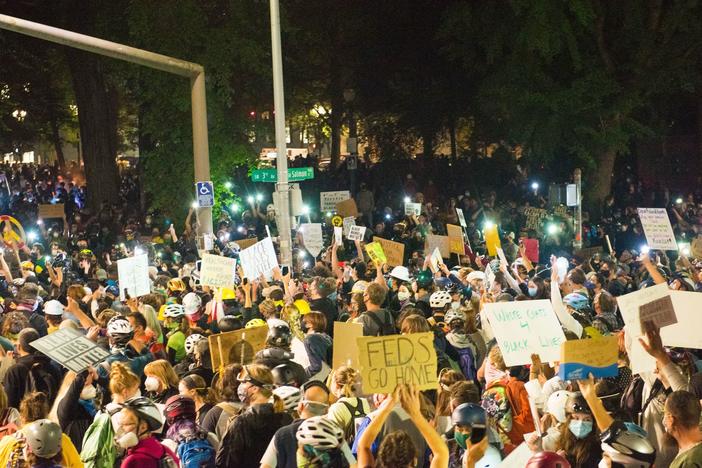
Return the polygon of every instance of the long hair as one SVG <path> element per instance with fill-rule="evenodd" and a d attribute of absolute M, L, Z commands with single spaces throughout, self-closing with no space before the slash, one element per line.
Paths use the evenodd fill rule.
<path fill-rule="evenodd" d="M 170 363 L 163 359 L 158 359 L 160 360 L 153 361 L 147 364 L 144 369 L 144 373 L 151 375 L 158 379 L 165 389 L 168 388 L 178 388 L 179 379 Z"/>
<path fill-rule="evenodd" d="M 183 378 L 181 381 L 188 390 L 194 390 L 199 398 L 203 400 L 204 403 L 209 404 L 216 404 L 216 394 L 212 388 L 208 387 L 204 379 L 198 375 L 192 374 Z"/>
<path fill-rule="evenodd" d="M 566 420 L 562 426 L 558 443 L 558 447 L 569 455 L 577 466 L 584 466 L 591 454 L 600 452 L 600 439 L 597 426 L 593 421 L 593 430 L 583 439 L 576 438 L 569 429 L 569 425 L 573 415 L 568 414 Z"/>

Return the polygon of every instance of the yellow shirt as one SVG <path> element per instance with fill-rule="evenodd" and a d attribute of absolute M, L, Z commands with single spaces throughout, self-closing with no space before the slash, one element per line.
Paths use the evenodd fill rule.
<path fill-rule="evenodd" d="M 70 439 L 66 434 L 62 434 L 62 459 L 61 464 L 66 467 L 71 468 L 81 468 L 84 466 L 80 458 L 80 456 Z M 0 466 L 7 467 L 13 452 L 19 441 L 15 434 L 14 434 L 3 437 L 0 441 Z"/>

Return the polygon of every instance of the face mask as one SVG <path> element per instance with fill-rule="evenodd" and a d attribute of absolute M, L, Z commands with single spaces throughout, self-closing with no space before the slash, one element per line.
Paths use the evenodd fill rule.
<path fill-rule="evenodd" d="M 94 385 L 90 385 L 83 388 L 80 395 L 80 399 L 85 400 L 92 400 L 96 398 L 97 393 L 96 389 Z"/>
<path fill-rule="evenodd" d="M 592 431 L 593 427 L 593 422 L 589 421 L 571 420 L 569 424 L 569 429 L 574 436 L 579 439 L 583 439 Z"/>
<path fill-rule="evenodd" d="M 392 287 L 392 282 L 393 284 L 392 278 L 389 278 L 387 281 L 387 285 L 390 290 Z"/>
<path fill-rule="evenodd" d="M 451 309 L 453 310 L 457 310 L 459 309 L 461 304 L 460 301 L 453 301 L 451 304 Z"/>
<path fill-rule="evenodd" d="M 241 403 L 246 404 L 244 405 L 248 404 L 249 397 L 248 390 L 249 386 L 244 383 L 243 383 L 238 386 L 237 390 L 237 394 Z"/>
<path fill-rule="evenodd" d="M 309 329 L 307 325 L 306 321 L 302 320 L 300 322 L 300 329 L 303 334 L 306 334 Z"/>
<path fill-rule="evenodd" d="M 167 328 L 172 331 L 178 329 L 179 327 L 179 323 L 175 322 L 171 322 L 166 325 Z"/>
<path fill-rule="evenodd" d="M 534 287 L 530 287 L 529 286 L 528 291 L 530 297 L 534 297 L 537 295 L 538 289 L 539 288 Z"/>
<path fill-rule="evenodd" d="M 137 445 L 139 442 L 138 436 L 133 432 L 129 432 L 124 434 L 116 440 L 116 443 L 122 448 L 126 450 Z"/>
<path fill-rule="evenodd" d="M 158 391 L 160 386 L 160 382 L 157 378 L 153 377 L 146 377 L 144 385 L 145 385 L 145 389 L 150 392 L 154 392 Z"/>
<path fill-rule="evenodd" d="M 305 410 L 309 413 L 315 416 L 322 416 L 327 414 L 329 405 L 322 403 L 310 401 L 306 401 L 308 402 L 304 402 L 305 406 Z"/>
<path fill-rule="evenodd" d="M 456 430 L 454 432 L 454 439 L 459 446 L 463 449 L 467 449 L 467 441 L 469 437 L 469 434 L 465 434 Z"/>
<path fill-rule="evenodd" d="M 397 295 L 399 301 L 402 302 L 407 301 L 410 297 L 410 293 L 407 291 L 399 291 Z"/>

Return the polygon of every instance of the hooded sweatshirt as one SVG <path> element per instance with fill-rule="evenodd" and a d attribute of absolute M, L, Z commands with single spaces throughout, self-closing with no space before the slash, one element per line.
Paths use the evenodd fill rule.
<path fill-rule="evenodd" d="M 152 436 L 139 441 L 137 445 L 127 450 L 127 455 L 122 462 L 121 468 L 159 468 L 161 458 L 165 456 L 170 456 L 178 465 L 179 461 L 175 453 L 163 445 Z"/>

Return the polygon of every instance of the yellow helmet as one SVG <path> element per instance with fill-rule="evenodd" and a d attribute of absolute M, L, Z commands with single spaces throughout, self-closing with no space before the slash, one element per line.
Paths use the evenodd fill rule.
<path fill-rule="evenodd" d="M 311 312 L 311 308 L 309 304 L 306 300 L 302 299 L 298 299 L 293 303 L 298 310 L 300 314 L 300 315 L 304 315 L 310 312 Z"/>
<path fill-rule="evenodd" d="M 221 299 L 223 300 L 227 300 L 236 299 L 236 293 L 234 289 L 228 288 L 221 288 Z"/>
<path fill-rule="evenodd" d="M 252 319 L 245 324 L 245 329 L 253 328 L 267 325 L 265 321 L 261 319 L 257 318 L 253 319 Z"/>
<path fill-rule="evenodd" d="M 168 281 L 167 286 L 167 287 L 170 291 L 179 292 L 185 291 L 186 287 L 184 283 L 181 279 L 177 278 Z"/>

